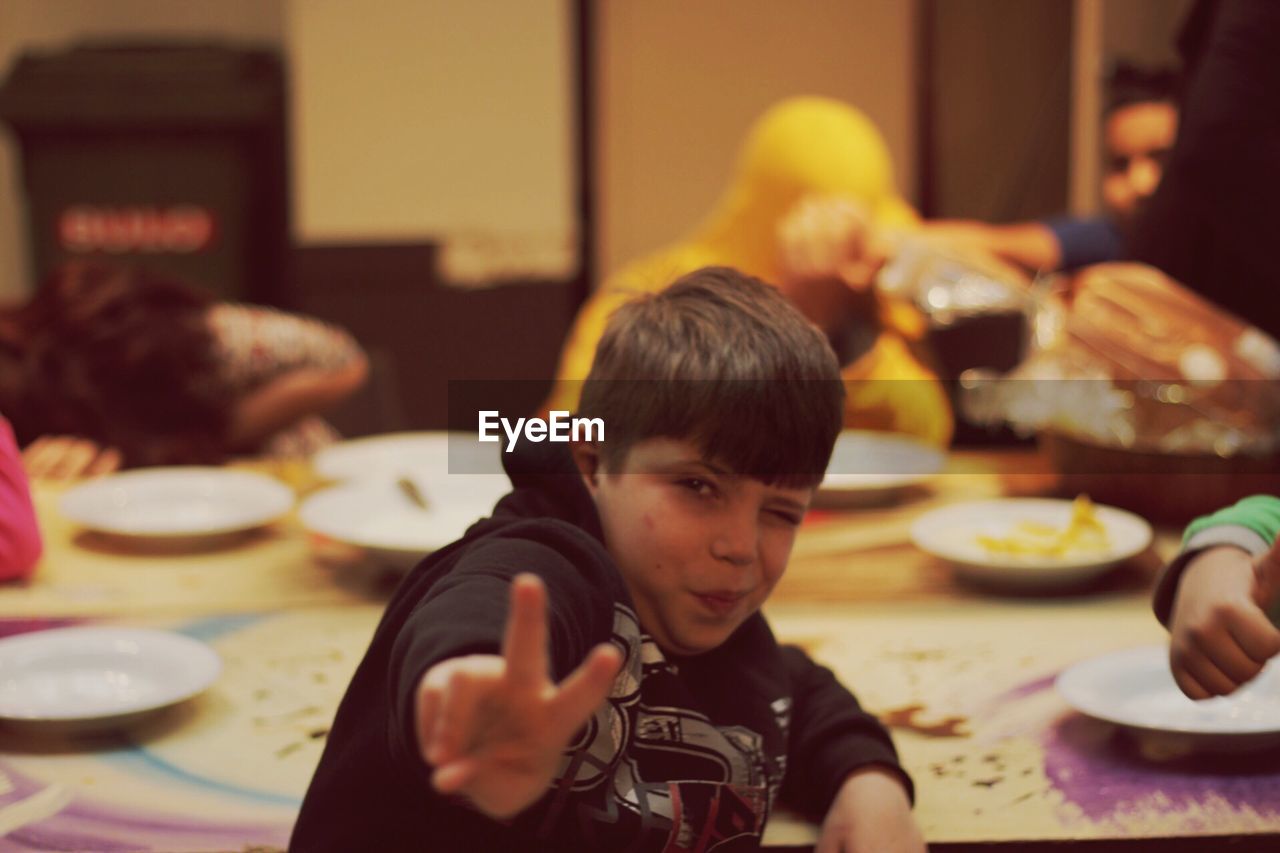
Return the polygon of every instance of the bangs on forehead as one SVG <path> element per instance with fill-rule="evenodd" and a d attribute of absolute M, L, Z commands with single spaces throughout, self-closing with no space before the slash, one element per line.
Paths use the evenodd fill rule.
<path fill-rule="evenodd" d="M 703 458 L 735 473 L 785 488 L 810 488 L 822 481 L 840 423 L 839 409 L 830 405 L 831 397 L 842 392 L 838 382 L 819 380 L 714 380 L 613 382 L 608 398 L 619 411 L 600 450 L 613 468 L 618 468 L 627 451 L 638 442 L 655 437 L 687 441 L 699 448 Z"/>
<path fill-rule="evenodd" d="M 708 267 L 689 273 L 659 293 L 626 303 L 613 314 L 598 346 L 589 376 L 583 384 L 579 415 L 604 420 L 609 438 L 600 447 L 606 465 L 618 471 L 629 449 L 639 441 L 660 437 L 689 441 L 735 472 L 774 485 L 809 487 L 821 481 L 843 418 L 844 392 L 837 359 L 822 334 L 773 288 L 760 280 L 726 267 Z"/>

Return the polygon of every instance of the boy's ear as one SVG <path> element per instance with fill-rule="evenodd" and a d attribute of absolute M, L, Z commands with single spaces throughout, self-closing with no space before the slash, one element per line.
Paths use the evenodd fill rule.
<path fill-rule="evenodd" d="M 594 442 L 578 441 L 572 441 L 569 446 L 576 466 L 588 490 L 594 496 L 601 471 L 601 458 L 600 453 Z"/>

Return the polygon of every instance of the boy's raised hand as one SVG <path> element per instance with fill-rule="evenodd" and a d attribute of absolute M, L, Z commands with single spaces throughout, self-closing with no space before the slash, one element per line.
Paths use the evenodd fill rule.
<path fill-rule="evenodd" d="M 431 782 L 440 793 L 463 795 L 481 812 L 498 820 L 513 817 L 545 794 L 570 739 L 606 699 L 623 660 L 615 647 L 601 644 L 558 686 L 550 680 L 547 647 L 546 592 L 540 578 L 524 573 L 513 580 L 509 615 L 501 655 L 474 655 L 448 659 L 430 668 L 420 680 L 417 697 L 417 734 L 422 756 L 434 769 Z"/>
<path fill-rule="evenodd" d="M 1280 539 L 1264 554 L 1254 561 L 1245 550 L 1232 546 L 1213 547 L 1196 556 L 1183 570 L 1169 623 L 1171 632 L 1170 659 L 1172 673 L 1180 689 L 1193 700 L 1231 693 L 1256 676 L 1270 658 L 1280 653 L 1280 631 L 1269 619 L 1265 611 L 1280 594 Z"/>

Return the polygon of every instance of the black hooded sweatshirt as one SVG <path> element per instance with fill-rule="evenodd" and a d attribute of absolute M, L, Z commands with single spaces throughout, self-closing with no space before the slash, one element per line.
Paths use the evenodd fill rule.
<path fill-rule="evenodd" d="M 754 614 L 722 646 L 701 655 L 680 658 L 664 653 L 640 627 L 630 597 L 606 548 L 594 502 L 576 474 L 565 445 L 525 443 L 504 462 L 514 487 L 489 517 L 474 524 L 461 540 L 427 557 L 406 577 L 392 599 L 338 710 L 327 744 L 302 806 L 289 848 L 293 851 L 496 851 L 755 850 L 777 799 L 813 819 L 821 819 L 848 773 L 873 763 L 896 770 L 911 793 L 887 733 L 827 671 L 797 649 L 777 645 L 763 616 Z M 429 667 L 450 657 L 476 653 L 499 654 L 507 612 L 510 580 L 520 571 L 538 574 L 547 587 L 549 654 L 557 682 L 578 666 L 597 643 L 612 641 L 625 655 L 610 697 L 566 751 L 559 774 L 543 798 L 506 824 L 487 818 L 461 800 L 436 794 L 417 744 L 413 715 L 416 686 Z"/>

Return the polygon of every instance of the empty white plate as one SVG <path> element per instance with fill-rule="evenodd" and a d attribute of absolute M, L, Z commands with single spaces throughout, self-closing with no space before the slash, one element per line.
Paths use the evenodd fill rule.
<path fill-rule="evenodd" d="M 1056 683 L 1058 691 L 1073 708 L 1089 716 L 1130 728 L 1183 736 L 1196 748 L 1226 751 L 1261 748 L 1280 744 L 1280 662 L 1272 660 L 1258 677 L 1229 696 L 1194 702 L 1181 693 L 1170 672 L 1167 646 L 1157 645 L 1122 650 L 1077 663 L 1059 675 Z"/>
<path fill-rule="evenodd" d="M 940 449 L 903 435 L 883 432 L 850 430 L 842 432 L 838 438 L 824 478 L 818 489 L 819 503 L 874 502 L 897 496 L 904 488 L 922 483 L 941 471 L 945 463 L 945 453 Z"/>
<path fill-rule="evenodd" d="M 426 501 L 426 509 L 416 506 L 394 480 L 379 478 L 342 483 L 314 494 L 304 500 L 299 510 L 299 518 L 306 529 L 337 541 L 362 547 L 387 564 L 400 569 L 409 569 L 426 555 L 460 538 L 472 523 L 490 514 L 497 501 L 510 490 L 509 481 L 497 475 L 446 475 L 429 473 L 409 475 Z"/>
<path fill-rule="evenodd" d="M 423 432 L 393 433 L 343 441 L 320 450 L 312 459 L 312 466 L 317 475 L 329 480 L 347 480 L 396 477 L 411 470 L 420 476 L 436 475 L 496 476 L 507 482 L 500 464 L 499 444 L 480 444 L 475 433 Z"/>
<path fill-rule="evenodd" d="M 1030 588 L 1074 585 L 1093 579 L 1118 563 L 1145 550 L 1152 540 L 1152 529 L 1147 522 L 1133 513 L 1101 505 L 1093 505 L 1096 517 L 1105 530 L 1108 542 L 1104 549 L 1069 550 L 1063 554 L 1006 553 L 992 550 L 981 544 L 980 537 L 1005 537 L 1011 535 L 1024 521 L 1064 530 L 1071 521 L 1074 502 L 1069 500 L 1030 498 L 1009 498 L 954 504 L 937 509 L 922 516 L 912 525 L 911 536 L 916 545 L 926 552 L 954 563 L 959 575 L 981 583 Z"/>
<path fill-rule="evenodd" d="M 60 510 L 65 517 L 90 529 L 114 534 L 141 537 L 189 537 L 222 534 L 253 528 L 273 521 L 284 515 L 293 507 L 295 498 L 292 490 L 274 478 L 251 472 L 225 468 L 192 466 L 139 469 L 111 475 L 72 488 L 61 497 Z"/>
<path fill-rule="evenodd" d="M 47 724 L 62 728 L 93 729 L 114 727 L 135 721 L 138 716 L 169 706 L 202 692 L 218 678 L 222 662 L 211 648 L 189 637 L 165 631 L 117 627 L 86 626 L 52 629 L 0 639 L 0 718 L 12 723 Z"/>

